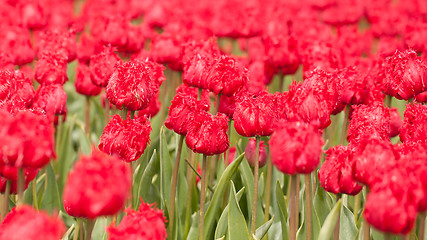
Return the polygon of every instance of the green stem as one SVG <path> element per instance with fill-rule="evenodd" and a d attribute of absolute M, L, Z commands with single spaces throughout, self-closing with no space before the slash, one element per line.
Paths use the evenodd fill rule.
<path fill-rule="evenodd" d="M 363 240 L 370 240 L 370 224 L 365 220 L 367 219 L 364 219 L 363 226 Z"/>
<path fill-rule="evenodd" d="M 81 226 L 81 219 L 79 218 L 77 218 L 76 227 L 74 233 L 73 240 L 78 240 L 79 236 L 79 234 Z"/>
<path fill-rule="evenodd" d="M 32 190 L 33 200 L 33 204 L 35 209 L 38 210 L 38 205 L 37 190 L 37 182 L 35 178 L 32 184 Z"/>
<path fill-rule="evenodd" d="M 386 104 L 386 106 L 390 108 L 392 104 L 392 96 L 388 95 L 386 95 L 386 100 L 385 98 Z"/>
<path fill-rule="evenodd" d="M 105 98 L 104 114 L 104 122 L 105 126 L 107 125 L 109 121 L 110 109 L 109 102 L 108 98 Z"/>
<path fill-rule="evenodd" d="M 130 111 L 130 115 L 131 119 L 134 119 L 135 113 L 135 111 Z"/>
<path fill-rule="evenodd" d="M 4 192 L 2 205 L 1 212 L 1 219 L 5 219 L 4 218 L 7 214 L 9 210 L 9 198 L 10 194 L 11 182 L 8 180 L 7 179 L 6 185 L 5 194 Z"/>
<path fill-rule="evenodd" d="M 281 69 L 278 76 L 279 80 L 279 92 L 283 92 L 284 88 L 284 77 L 282 72 Z"/>
<path fill-rule="evenodd" d="M 347 106 L 345 108 L 345 114 L 342 127 L 341 136 L 341 145 L 344 145 L 346 139 L 347 131 L 347 127 L 349 119 L 349 114 L 350 108 L 351 107 Z"/>
<path fill-rule="evenodd" d="M 199 240 L 203 240 L 204 238 L 203 233 L 204 235 L 204 210 L 206 191 L 206 181 L 207 161 L 207 156 L 205 155 L 203 155 L 202 171 L 201 186 L 201 195 L 200 202 L 199 221 Z"/>
<path fill-rule="evenodd" d="M 18 180 L 17 185 L 18 199 L 17 206 L 19 206 L 23 205 L 23 201 L 24 183 L 24 170 L 23 168 L 19 168 L 18 171 Z"/>
<path fill-rule="evenodd" d="M 215 109 L 213 109 L 212 114 L 215 115 L 216 115 L 219 109 L 220 101 L 222 94 L 218 94 L 217 96 Z"/>
<path fill-rule="evenodd" d="M 266 223 L 269 219 L 270 218 L 269 215 L 271 196 L 271 190 L 272 172 L 272 165 L 270 156 L 269 156 L 267 161 L 267 167 L 266 186 L 266 190 L 265 197 L 266 195 L 265 204 L 265 221 Z"/>
<path fill-rule="evenodd" d="M 259 155 L 260 141 L 260 137 L 256 135 L 256 148 L 255 157 L 254 176 L 254 187 L 252 207 L 251 232 L 251 238 L 252 240 L 256 229 L 257 206 L 258 194 L 258 188 L 259 168 Z"/>
<path fill-rule="evenodd" d="M 192 166 L 187 168 L 187 174 L 188 192 L 189 190 L 187 197 L 186 211 L 184 229 L 184 239 L 188 239 L 187 238 L 191 223 L 191 217 L 192 209 L 191 205 L 192 201 L 193 191 L 195 184 L 195 174 L 192 174 Z M 193 165 L 196 154 L 189 150 L 189 158 L 190 160 L 189 165 Z"/>
<path fill-rule="evenodd" d="M 354 209 L 353 213 L 354 213 L 355 222 L 359 221 L 358 220 L 358 213 L 360 209 L 361 205 L 361 195 L 362 193 L 361 192 L 357 194 L 354 198 Z"/>
<path fill-rule="evenodd" d="M 290 192 L 289 197 L 290 195 L 289 204 L 290 219 L 289 222 L 289 239 L 292 240 L 296 240 L 296 231 L 297 233 L 296 224 L 296 215 L 298 211 L 296 208 L 296 199 L 297 181 L 298 176 L 295 174 L 296 175 L 291 175 L 290 185 Z"/>
<path fill-rule="evenodd" d="M 127 119 L 127 110 L 124 106 L 123 109 L 120 113 L 122 119 L 125 120 Z"/>
<path fill-rule="evenodd" d="M 97 220 L 93 220 L 89 219 L 87 220 L 86 231 L 86 236 L 85 240 L 91 240 L 93 228 L 94 228 L 95 222 Z"/>
<path fill-rule="evenodd" d="M 425 239 L 425 235 L 424 237 L 425 231 L 425 225 L 426 213 L 422 213 L 420 214 L 419 231 L 418 238 L 419 240 L 424 239 Z"/>
<path fill-rule="evenodd" d="M 181 155 L 184 137 L 183 135 L 179 135 L 178 145 L 176 157 L 175 162 L 172 179 L 171 194 L 170 202 L 169 221 L 168 228 L 169 232 L 168 235 L 173 239 L 174 232 L 174 228 L 175 200 L 178 174 Z"/>
<path fill-rule="evenodd" d="M 90 137 L 90 97 L 88 96 L 86 96 L 86 100 L 85 113 L 85 132 L 88 137 Z"/>
<path fill-rule="evenodd" d="M 312 209 L 311 182 L 311 174 L 307 174 L 304 176 L 305 180 L 305 197 L 306 197 L 305 201 L 306 207 L 305 206 L 306 212 L 306 240 L 312 240 Z"/>

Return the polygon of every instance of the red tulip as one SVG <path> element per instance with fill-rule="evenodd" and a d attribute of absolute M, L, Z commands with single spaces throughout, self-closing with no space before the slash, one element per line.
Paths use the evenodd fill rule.
<path fill-rule="evenodd" d="M 396 164 L 396 153 L 394 152 L 392 144 L 388 140 L 370 139 L 371 140 L 366 139 L 358 144 L 355 151 L 353 155 L 353 162 L 354 166 L 353 173 L 354 178 L 357 182 L 361 183 L 370 187 L 383 178 L 383 174 Z"/>
<path fill-rule="evenodd" d="M 319 164 L 322 151 L 323 141 L 318 131 L 313 126 L 299 122 L 283 122 L 285 121 L 279 123 L 278 127 L 272 135 L 269 142 L 270 144 L 270 151 L 273 164 L 283 173 L 292 175 L 297 174 L 308 174 L 315 170 Z"/>
<path fill-rule="evenodd" d="M 420 104 L 408 104 L 404 113 L 404 117 L 403 124 L 400 129 L 400 140 L 403 142 L 410 142 L 425 141 L 427 138 L 427 125 L 425 120 L 427 116 L 427 106 Z"/>
<path fill-rule="evenodd" d="M 106 89 L 107 96 L 110 101 L 119 108 L 123 107 L 131 111 L 141 110 L 148 107 L 153 96 L 158 90 L 156 82 L 159 81 L 153 71 L 153 65 L 147 62 L 139 61 L 132 61 L 124 63 L 117 64 Z"/>
<path fill-rule="evenodd" d="M 26 108 L 30 106 L 33 100 L 35 93 L 31 80 L 25 76 L 23 72 L 19 71 L 15 71 L 15 74 L 7 70 L 0 71 L 0 104 L 11 104 L 18 108 Z"/>
<path fill-rule="evenodd" d="M 209 111 L 209 98 L 207 93 L 205 90 L 201 95 L 201 100 L 197 100 L 198 93 L 196 88 L 187 87 L 186 85 L 182 85 L 176 89 L 177 93 L 174 98 L 171 102 L 171 106 L 169 108 L 169 115 L 165 122 L 166 127 L 173 130 L 177 133 L 181 135 L 187 135 L 189 123 L 193 121 L 197 113 L 201 111 Z"/>
<path fill-rule="evenodd" d="M 67 60 L 66 56 L 60 53 L 54 52 L 48 52 L 43 53 L 42 55 L 36 63 L 35 68 L 35 77 L 36 81 L 43 85 L 58 84 L 63 85 L 68 80 L 67 73 Z"/>
<path fill-rule="evenodd" d="M 47 14 L 46 10 L 48 9 L 43 8 L 40 2 L 27 2 L 19 7 L 22 14 L 22 21 L 24 25 L 25 26 L 30 29 L 39 29 L 44 27 L 47 23 Z"/>
<path fill-rule="evenodd" d="M 10 186 L 10 194 L 17 194 L 18 182 L 17 183 L 18 175 L 18 168 L 9 166 L 3 166 L 2 168 L 1 166 L 0 187 L 0 192 L 5 193 L 6 189 L 7 181 L 10 181 L 11 185 Z M 24 168 L 24 190 L 28 188 L 29 183 L 35 179 L 38 173 L 38 169 Z"/>
<path fill-rule="evenodd" d="M 59 30 L 58 28 L 54 30 L 49 30 L 40 32 L 40 34 L 35 36 L 36 38 L 37 55 L 40 59 L 45 53 L 50 52 L 58 54 L 63 55 L 66 61 L 71 62 L 75 60 L 77 56 L 76 34 L 74 30 L 63 29 Z"/>
<path fill-rule="evenodd" d="M 363 140 L 374 138 L 384 140 L 388 139 L 390 134 L 390 114 L 388 109 L 382 105 L 361 105 L 359 106 L 353 106 L 353 110 L 350 121 L 348 129 L 348 134 L 347 138 L 350 142 L 355 144 Z"/>
<path fill-rule="evenodd" d="M 216 94 L 222 94 L 227 96 L 231 96 L 245 86 L 248 80 L 248 70 L 240 63 L 236 59 L 232 57 L 223 55 L 224 56 L 217 57 L 211 69 L 207 80 L 209 85 L 208 89 L 212 91 Z"/>
<path fill-rule="evenodd" d="M 91 76 L 89 68 L 86 64 L 80 64 L 80 62 L 77 66 L 76 71 L 75 88 L 77 92 L 83 95 L 90 96 L 95 96 L 101 93 L 102 89 L 102 88 L 95 85 L 93 83 L 91 79 Z"/>
<path fill-rule="evenodd" d="M 391 108 L 389 109 L 390 113 L 390 133 L 389 137 L 394 137 L 399 135 L 401 126 L 403 125 L 403 122 L 401 118 L 397 108 Z"/>
<path fill-rule="evenodd" d="M 384 65 L 386 89 L 386 93 L 399 99 L 403 99 L 407 100 L 426 90 L 427 86 L 426 71 L 427 71 L 425 63 L 423 63 L 417 55 L 415 51 L 411 50 L 409 50 L 402 52 L 397 52 L 392 56 L 386 59 Z"/>
<path fill-rule="evenodd" d="M 55 158 L 54 145 L 54 130 L 51 121 L 45 116 L 32 113 L 28 111 L 20 111 L 13 117 L 7 113 L 2 112 L 3 121 L 2 122 L 3 127 L 0 135 L 2 136 L 0 150 L 0 154 L 3 164 L 16 167 L 42 168 L 53 158 Z"/>
<path fill-rule="evenodd" d="M 150 101 L 150 105 L 146 108 L 142 110 L 138 111 L 138 116 L 142 117 L 143 116 L 147 117 L 148 118 L 152 118 L 157 115 L 160 110 L 161 104 L 159 98 L 159 91 L 158 93 L 154 95 L 152 99 Z"/>
<path fill-rule="evenodd" d="M 413 188 L 418 184 L 416 178 L 409 176 L 405 169 L 393 168 L 395 169 L 388 169 L 387 174 L 382 175 L 382 180 L 374 185 L 367 197 L 364 214 L 367 222 L 377 229 L 381 231 L 396 234 L 408 234 L 414 225 L 417 213 L 417 205 L 422 196 L 422 192 L 417 188 Z"/>
<path fill-rule="evenodd" d="M 10 57 L 10 61 L 15 65 L 19 65 L 21 66 L 25 64 L 30 63 L 34 60 L 35 52 L 31 43 L 31 32 L 27 29 L 22 27 L 16 26 L 9 26 L 2 24 L 2 30 L 0 34 L 0 39 L 2 39 L 0 43 L 0 51 L 4 53 Z M 15 23 L 16 21 L 16 15 L 15 18 Z"/>
<path fill-rule="evenodd" d="M 91 79 L 94 84 L 100 87 L 106 87 L 108 84 L 110 78 L 114 71 L 114 67 L 121 59 L 114 53 L 114 48 L 108 47 L 104 47 L 103 51 L 97 54 L 90 57 L 90 61 L 89 66 Z"/>
<path fill-rule="evenodd" d="M 221 96 L 219 105 L 218 112 L 220 112 L 225 114 L 231 119 L 232 119 L 234 114 L 235 108 L 235 103 L 236 99 L 235 96 L 228 97 L 226 96 Z"/>
<path fill-rule="evenodd" d="M 122 120 L 119 115 L 114 115 L 106 126 L 100 139 L 99 149 L 104 152 L 110 155 L 116 155 L 126 162 L 131 162 L 137 160 L 143 153 L 149 142 L 149 135 L 152 129 L 151 128 L 150 123 L 145 116 L 131 119 Z"/>
<path fill-rule="evenodd" d="M 236 98 L 236 105 L 233 117 L 234 121 L 234 126 L 238 134 L 248 137 L 261 136 L 270 136 L 273 132 L 273 128 L 278 116 L 277 111 L 277 106 L 276 97 L 266 91 L 263 91 L 258 94 L 251 94 L 247 92 Z"/>
<path fill-rule="evenodd" d="M 245 151 L 245 156 L 250 166 L 254 167 L 255 166 L 256 156 L 256 139 L 251 138 L 246 146 Z M 264 166 L 266 164 L 267 160 L 267 152 L 263 141 L 260 141 L 259 152 L 259 166 L 260 168 Z"/>
<path fill-rule="evenodd" d="M 165 224 L 165 218 L 162 211 L 158 210 L 155 206 L 147 204 L 143 202 L 139 207 L 138 211 L 131 209 L 126 210 L 126 214 L 118 226 L 114 226 L 114 222 L 108 229 L 109 240 L 133 239 L 150 240 L 148 239 L 162 240 L 166 239 L 167 235 Z"/>
<path fill-rule="evenodd" d="M 54 84 L 52 85 L 42 85 L 37 91 L 33 103 L 32 107 L 34 108 L 43 110 L 45 113 L 53 115 L 61 115 L 66 114 L 67 110 L 66 104 L 67 100 L 67 93 L 63 90 L 63 86 L 58 84 Z"/>
<path fill-rule="evenodd" d="M 203 111 L 199 112 L 194 115 L 194 120 L 189 123 L 188 128 L 188 132 L 186 138 L 186 142 L 187 146 L 195 152 L 206 155 L 211 155 L 220 154 L 226 151 L 229 146 L 229 142 L 227 134 L 228 126 L 228 118 L 226 115 L 219 113 L 216 115 L 211 115 L 210 113 Z"/>
<path fill-rule="evenodd" d="M 37 211 L 29 206 L 23 205 L 12 209 L 10 213 L 6 216 L 0 228 L 0 240 L 21 240 L 25 239 L 40 240 L 60 240 L 65 232 L 65 226 L 60 218 L 51 216 L 41 211 Z"/>
<path fill-rule="evenodd" d="M 91 156 L 82 156 L 75 165 L 73 170 L 69 174 L 67 182 L 65 186 L 63 199 L 64 207 L 67 213 L 72 216 L 93 219 L 100 216 L 109 216 L 118 213 L 123 207 L 131 189 L 131 171 L 129 165 L 123 162 L 116 157 L 107 155 L 94 148 Z"/>
<path fill-rule="evenodd" d="M 352 175 L 352 168 L 353 162 L 351 156 L 353 150 L 347 146 L 343 146 L 339 145 L 327 150 L 326 152 L 327 156 L 318 173 L 318 177 L 320 181 L 321 186 L 327 191 L 336 194 L 341 193 L 351 195 L 356 195 L 362 190 L 362 186 L 355 182 Z"/>

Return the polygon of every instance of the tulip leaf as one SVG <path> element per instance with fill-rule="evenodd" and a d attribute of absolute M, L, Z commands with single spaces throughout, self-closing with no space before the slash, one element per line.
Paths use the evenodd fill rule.
<path fill-rule="evenodd" d="M 246 193 L 248 210 L 249 216 L 248 218 L 251 219 L 251 215 L 252 211 L 251 209 L 253 200 L 254 184 L 254 177 L 251 169 L 247 161 L 243 161 L 239 169 L 244 185 L 247 186 L 248 191 Z M 262 202 L 258 197 L 257 206 L 257 217 L 256 226 L 260 227 L 263 223 L 264 215 L 262 209 Z M 263 191 L 263 186 L 259 190 Z"/>
<path fill-rule="evenodd" d="M 319 186 L 318 185 L 313 201 L 312 217 L 313 229 L 313 239 L 317 239 L 319 233 L 322 225 L 331 209 L 329 206 L 332 204 L 332 200 L 329 196 L 324 189 Z"/>
<path fill-rule="evenodd" d="M 259 227 L 255 232 L 255 240 L 261 240 L 266 234 L 270 228 L 273 222 L 274 217 Z"/>
<path fill-rule="evenodd" d="M 173 168 L 171 159 L 170 154 L 168 149 L 168 145 L 164 127 L 161 127 L 160 134 L 160 186 L 161 198 L 162 208 L 166 209 L 165 202 L 169 203 L 170 199 L 171 182 L 172 176 L 172 168 Z"/>
<path fill-rule="evenodd" d="M 287 221 L 288 217 L 286 202 L 285 195 L 284 197 L 283 192 L 280 186 L 280 182 L 278 180 L 276 183 L 276 200 L 280 210 L 279 216 L 280 214 L 280 221 L 282 229 L 282 239 L 287 239 L 287 238 L 289 235 L 288 225 Z"/>
<path fill-rule="evenodd" d="M 339 215 L 341 210 L 342 200 L 341 198 L 335 205 L 334 207 L 328 215 L 320 231 L 318 238 L 320 240 L 326 240 L 330 239 L 333 234 Z"/>
<path fill-rule="evenodd" d="M 342 239 L 355 239 L 357 236 L 358 230 L 356 226 L 353 213 L 344 205 L 343 205 L 341 210 L 340 223 L 339 238 Z"/>
<path fill-rule="evenodd" d="M 75 116 L 68 116 L 67 121 L 62 124 L 57 126 L 57 137 L 59 137 L 56 142 L 57 142 L 56 148 L 57 160 L 53 162 L 55 168 L 59 174 L 58 184 L 61 195 L 69 172 L 76 158 L 76 154 L 73 149 L 72 139 L 71 135 L 75 126 Z"/>
<path fill-rule="evenodd" d="M 205 211 L 204 224 L 204 239 L 212 239 L 212 237 L 207 237 L 212 235 L 214 223 L 217 217 L 220 213 L 219 209 L 220 209 L 223 198 L 224 193 L 227 185 L 239 166 L 243 159 L 245 153 L 242 153 L 239 157 L 230 164 L 226 169 L 218 182 L 213 195 L 206 212 Z"/>
<path fill-rule="evenodd" d="M 140 197 L 146 202 L 147 202 L 151 203 L 155 201 L 155 199 L 151 198 L 150 190 L 153 186 L 152 181 L 154 175 L 158 172 L 159 168 L 159 164 L 156 150 L 154 150 L 149 162 L 148 163 L 143 172 L 138 185 L 137 196 L 135 197 Z M 134 202 L 137 202 L 136 198 Z"/>
<path fill-rule="evenodd" d="M 61 210 L 60 206 L 62 205 L 60 203 L 61 199 L 58 188 L 54 171 L 51 164 L 49 164 L 45 167 L 46 171 L 47 181 L 46 189 L 43 196 L 41 203 L 41 208 L 47 210 L 48 212 L 52 212 L 54 210 Z"/>
<path fill-rule="evenodd" d="M 228 203 L 221 215 L 218 222 L 215 233 L 215 239 L 219 239 L 225 235 L 226 235 L 228 226 L 228 213 L 229 205 Z M 243 188 L 238 191 L 240 192 L 237 192 L 236 197 L 237 201 L 240 201 L 245 189 L 245 187 L 243 187 Z"/>
<path fill-rule="evenodd" d="M 231 240 L 237 240 L 250 239 L 249 237 L 249 233 L 246 222 L 245 218 L 241 210 L 236 197 L 236 191 L 234 185 L 234 184 L 231 180 L 229 198 L 228 221 L 228 238 Z"/>

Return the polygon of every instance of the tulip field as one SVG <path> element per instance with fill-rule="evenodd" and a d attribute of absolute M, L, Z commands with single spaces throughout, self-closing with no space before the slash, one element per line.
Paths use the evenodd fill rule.
<path fill-rule="evenodd" d="M 427 0 L 125 0 L 2 0 L 0 4 L 0 240 L 401 240 L 426 240 L 427 184 L 427 37 Z"/>

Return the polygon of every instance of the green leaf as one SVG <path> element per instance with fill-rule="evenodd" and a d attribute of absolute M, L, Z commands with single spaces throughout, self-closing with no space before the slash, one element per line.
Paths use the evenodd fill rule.
<path fill-rule="evenodd" d="M 319 186 L 321 185 L 319 185 L 316 191 L 315 198 L 314 196 L 313 203 L 312 215 L 313 231 L 313 239 L 317 239 L 321 228 L 326 218 L 331 210 L 332 203 L 333 201 L 329 196 L 324 189 Z"/>
<path fill-rule="evenodd" d="M 236 191 L 234 185 L 235 184 L 231 181 L 229 200 L 228 223 L 228 236 L 230 240 L 243 240 L 250 239 L 250 237 L 245 218 L 240 208 L 236 198 Z"/>
<path fill-rule="evenodd" d="M 350 239 L 348 240 L 356 239 L 358 232 L 358 230 L 356 226 L 353 213 L 345 206 L 343 205 L 341 210 L 340 223 L 339 238 L 342 239 Z"/>
<path fill-rule="evenodd" d="M 59 175 L 58 184 L 61 195 L 69 172 L 72 167 L 73 163 L 76 158 L 76 154 L 73 149 L 72 137 L 71 137 L 73 130 L 75 126 L 75 116 L 69 116 L 66 122 L 62 124 L 62 126 L 57 129 L 59 137 L 57 141 L 56 152 L 58 157 L 57 161 L 54 161 L 53 163 Z"/>
<path fill-rule="evenodd" d="M 239 169 L 244 184 L 247 188 L 249 190 L 246 192 L 248 211 L 249 214 L 248 219 L 251 219 L 253 196 L 254 188 L 254 177 L 251 169 L 247 161 L 243 161 Z M 262 202 L 258 197 L 257 206 L 257 217 L 256 226 L 260 226 L 263 224 L 264 214 L 262 210 Z M 259 190 L 263 190 L 263 186 L 262 184 L 262 189 Z"/>
<path fill-rule="evenodd" d="M 46 210 L 51 213 L 54 210 L 61 210 L 60 206 L 61 196 L 60 196 L 56 180 L 55 174 L 54 172 L 51 164 L 48 164 L 46 167 L 47 181 L 47 185 L 41 203 L 41 208 Z"/>
<path fill-rule="evenodd" d="M 212 239 L 211 237 L 213 229 L 214 223 L 217 217 L 220 213 L 221 205 L 223 198 L 224 192 L 230 180 L 236 171 L 243 159 L 245 153 L 243 153 L 227 167 L 220 179 L 216 187 L 210 203 L 205 213 L 204 222 L 204 239 Z"/>
<path fill-rule="evenodd" d="M 92 239 L 97 239 L 101 240 L 103 239 L 107 239 L 107 235 L 106 228 L 108 227 L 109 223 L 108 218 L 104 217 L 98 217 L 96 220 L 92 233 Z"/>
<path fill-rule="evenodd" d="M 276 183 L 276 200 L 280 210 L 279 216 L 280 214 L 280 221 L 282 229 L 282 239 L 286 239 L 289 235 L 288 225 L 287 222 L 288 216 L 287 211 L 286 200 L 280 185 L 280 183 L 278 180 Z"/>
<path fill-rule="evenodd" d="M 255 231 L 255 240 L 261 240 L 266 234 L 270 228 L 273 222 L 274 217 L 272 218 L 261 226 Z"/>
<path fill-rule="evenodd" d="M 215 233 L 215 239 L 220 239 L 222 236 L 226 235 L 228 226 L 228 213 L 229 205 L 228 203 L 221 215 L 218 222 Z M 240 201 L 245 189 L 245 187 L 241 188 L 239 191 L 236 195 L 237 201 Z"/>
<path fill-rule="evenodd" d="M 138 196 L 139 196 L 146 202 L 151 203 L 155 202 L 160 203 L 160 199 L 156 199 L 154 195 L 151 192 L 151 191 L 153 187 L 152 181 L 154 176 L 156 175 L 159 170 L 160 166 L 159 165 L 159 157 L 158 159 L 156 150 L 154 150 L 151 158 L 142 175 L 139 185 L 138 192 Z"/>
<path fill-rule="evenodd" d="M 169 150 L 168 149 L 168 145 L 164 127 L 161 127 L 160 134 L 160 189 L 161 197 L 162 209 L 166 209 L 165 203 L 170 201 L 171 180 L 172 178 L 172 167 L 173 169 L 172 162 L 170 156 Z"/>
<path fill-rule="evenodd" d="M 330 239 L 333 234 L 338 218 L 340 211 L 341 211 L 342 199 L 340 199 L 335 205 L 334 207 L 327 217 L 320 231 L 318 238 L 320 240 L 326 240 Z"/>

